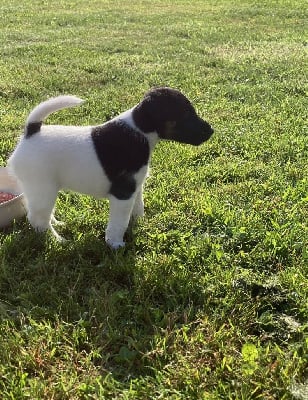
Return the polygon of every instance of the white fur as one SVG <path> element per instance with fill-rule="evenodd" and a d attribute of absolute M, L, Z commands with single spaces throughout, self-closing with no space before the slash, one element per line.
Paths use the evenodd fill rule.
<path fill-rule="evenodd" d="M 119 200 L 108 194 L 111 184 L 102 167 L 97 157 L 91 137 L 91 126 L 87 127 L 44 125 L 39 132 L 28 138 L 22 137 L 9 160 L 9 167 L 18 180 L 25 197 L 28 211 L 28 218 L 32 226 L 38 231 L 44 231 L 49 228 L 56 237 L 61 239 L 51 224 L 54 220 L 53 210 L 59 189 L 67 189 L 101 198 L 106 196 L 110 202 L 110 213 L 108 225 L 106 231 L 106 241 L 113 249 L 124 246 L 123 237 L 128 225 L 130 216 L 142 216 L 144 208 L 142 196 L 143 184 L 148 172 L 148 165 L 141 168 L 135 175 L 137 190 L 129 200 Z M 83 101 L 73 96 L 60 96 L 41 103 L 29 115 L 27 123 L 37 122 L 41 121 L 54 111 L 79 104 Z M 132 116 L 132 110 L 129 110 L 113 120 L 125 122 L 136 129 Z M 148 135 L 151 150 L 158 140 L 158 135 L 154 132 Z"/>

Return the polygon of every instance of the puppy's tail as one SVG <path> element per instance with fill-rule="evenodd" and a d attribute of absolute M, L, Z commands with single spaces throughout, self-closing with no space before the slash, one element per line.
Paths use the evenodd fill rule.
<path fill-rule="evenodd" d="M 56 111 L 66 108 L 75 106 L 82 103 L 84 101 L 78 97 L 67 95 L 62 95 L 64 96 L 59 96 L 48 100 L 41 103 L 32 110 L 28 117 L 26 121 L 25 129 L 24 133 L 26 138 L 28 138 L 40 131 L 43 121 L 47 116 Z"/>

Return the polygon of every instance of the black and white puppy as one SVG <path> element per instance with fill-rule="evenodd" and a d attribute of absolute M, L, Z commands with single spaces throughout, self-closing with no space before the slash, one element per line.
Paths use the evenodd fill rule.
<path fill-rule="evenodd" d="M 25 198 L 29 222 L 38 231 L 46 231 L 49 227 L 57 238 L 61 239 L 51 224 L 55 221 L 53 212 L 58 190 L 67 189 L 101 198 L 106 197 L 110 200 L 110 213 L 105 238 L 108 245 L 115 249 L 125 245 L 123 238 L 131 217 L 142 216 L 144 212 L 143 195 L 143 185 L 148 172 L 150 156 L 156 143 L 161 139 L 171 140 L 198 146 L 209 139 L 213 132 L 212 127 L 197 115 L 190 101 L 177 90 L 164 87 L 150 90 L 139 104 L 110 121 L 98 126 L 86 126 L 82 127 L 72 126 L 42 125 L 42 121 L 51 113 L 64 108 L 81 104 L 82 100 L 73 96 L 61 96 L 47 100 L 33 109 L 27 118 L 24 134 L 9 160 L 9 166 L 14 176 L 18 179 Z"/>

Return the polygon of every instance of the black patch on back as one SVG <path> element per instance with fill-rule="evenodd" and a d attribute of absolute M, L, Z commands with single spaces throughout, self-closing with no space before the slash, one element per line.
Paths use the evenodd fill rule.
<path fill-rule="evenodd" d="M 111 183 L 110 193 L 119 199 L 124 200 L 129 199 L 136 189 L 136 183 L 134 175 L 142 167 L 148 163 L 150 154 L 149 143 L 144 135 L 122 122 L 113 121 L 97 127 L 93 128 L 91 135 L 97 156 L 105 172 Z"/>
<path fill-rule="evenodd" d="M 42 121 L 38 121 L 40 122 L 32 122 L 27 125 L 25 129 L 25 137 L 28 138 L 35 134 L 36 133 L 40 131 L 42 125 Z"/>

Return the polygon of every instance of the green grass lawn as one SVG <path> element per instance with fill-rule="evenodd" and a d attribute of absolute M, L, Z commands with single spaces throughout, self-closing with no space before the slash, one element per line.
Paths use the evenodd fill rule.
<path fill-rule="evenodd" d="M 56 216 L 67 224 L 58 231 L 70 241 L 64 244 L 56 243 L 52 237 L 35 234 L 24 219 L 0 234 L 0 399 L 176 399 L 308 400 L 307 346 L 308 292 L 308 196 L 308 142 L 305 127 L 307 111 L 305 71 L 307 67 L 306 4 L 304 0 L 251 1 L 211 0 L 138 1 L 87 0 L 1 0 L 0 8 L 0 166 L 4 165 L 15 146 L 26 117 L 32 107 L 50 96 L 72 93 L 87 100 L 83 106 L 53 114 L 47 122 L 80 125 L 101 123 L 136 104 L 150 87 L 164 85 L 179 88 L 191 99 L 199 114 L 214 126 L 216 132 L 209 142 L 197 148 L 165 142 L 156 146 L 145 191 L 146 216 L 128 231 L 126 249 L 114 252 L 105 246 L 104 236 L 108 215 L 108 202 L 72 193 L 59 193 Z"/>

